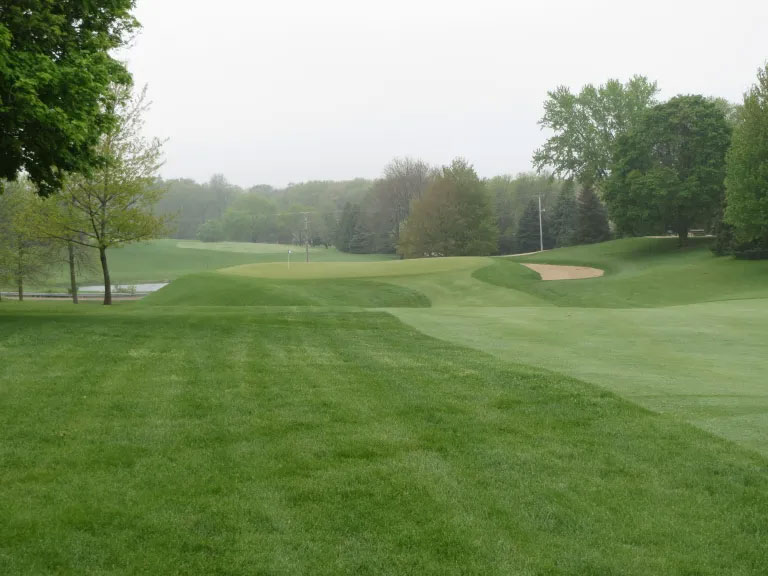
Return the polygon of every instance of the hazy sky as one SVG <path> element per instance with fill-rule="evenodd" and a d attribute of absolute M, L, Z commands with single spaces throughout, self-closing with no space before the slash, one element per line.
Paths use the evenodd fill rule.
<path fill-rule="evenodd" d="M 392 156 L 411 155 L 439 165 L 461 154 L 474 164 L 481 177 L 529 170 L 532 151 L 546 138 L 537 125 L 547 91 L 563 83 L 573 87 L 641 73 L 658 82 L 664 98 L 680 93 L 700 93 L 738 100 L 768 57 L 768 1 L 570 1 L 326 0 L 139 0 L 137 14 L 144 27 L 126 57 L 138 84 L 148 83 L 153 106 L 146 126 L 150 134 L 168 138 L 164 177 L 189 177 L 202 181 L 218 171 L 242 187 L 262 183 L 279 186 L 304 180 L 376 177 Z"/>

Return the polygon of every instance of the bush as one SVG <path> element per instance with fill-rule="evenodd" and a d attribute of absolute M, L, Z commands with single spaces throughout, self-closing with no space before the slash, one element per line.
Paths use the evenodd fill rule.
<path fill-rule="evenodd" d="M 761 243 L 758 245 L 753 245 L 755 244 L 745 246 L 743 245 L 736 248 L 733 252 L 735 258 L 741 260 L 759 260 L 768 259 L 768 247 L 765 243 Z"/>
<path fill-rule="evenodd" d="M 199 226 L 197 233 L 198 239 L 203 242 L 218 242 L 224 240 L 224 229 L 221 221 L 217 220 L 209 220 Z"/>

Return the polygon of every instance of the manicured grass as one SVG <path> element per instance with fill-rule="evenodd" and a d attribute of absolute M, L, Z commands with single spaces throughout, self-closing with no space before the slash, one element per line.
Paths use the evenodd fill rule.
<path fill-rule="evenodd" d="M 124 304 L 114 307 L 3 303 L 0 307 L 0 430 L 0 574 L 53 574 L 763 574 L 768 561 L 768 467 L 765 459 L 670 417 L 651 413 L 596 387 L 552 373 L 533 370 L 420 334 L 385 313 L 294 309 L 158 307 Z"/>
<path fill-rule="evenodd" d="M 570 375 L 599 385 L 654 411 L 671 414 L 768 456 L 768 388 L 766 384 L 766 351 L 768 347 L 768 300 L 744 300 L 652 309 L 511 308 L 443 308 L 424 311 L 392 309 L 392 313 L 422 332 L 489 353 L 511 362 L 525 364 Z"/>
<path fill-rule="evenodd" d="M 349 306 L 373 308 L 378 307 L 429 307 L 430 300 L 421 293 L 407 288 L 368 279 L 322 279 L 309 282 L 301 280 L 280 280 L 244 277 L 214 273 L 207 273 L 187 276 L 175 281 L 160 291 L 151 295 L 144 300 L 145 305 L 184 306 Z"/>
<path fill-rule="evenodd" d="M 299 263 L 289 268 L 282 263 L 246 265 L 220 270 L 224 273 L 243 276 L 263 278 L 296 279 L 353 278 L 382 278 L 421 275 L 432 275 L 440 273 L 473 270 L 491 263 L 491 259 L 483 257 L 451 257 L 447 258 L 437 258 L 402 260 L 393 260 L 381 262 L 371 262 Z"/>
<path fill-rule="evenodd" d="M 433 306 L 491 306 L 550 305 L 549 303 L 533 295 L 506 287 L 499 287 L 473 277 L 475 271 L 494 265 L 495 259 L 482 257 L 456 257 L 378 262 L 353 263 L 347 262 L 298 264 L 289 268 L 283 264 L 263 264 L 247 265 L 220 270 L 224 274 L 274 280 L 279 283 L 285 280 L 302 281 L 310 288 L 315 281 L 334 281 L 338 279 L 367 278 L 417 291 L 425 295 Z M 336 304 L 345 305 L 342 298 Z"/>
<path fill-rule="evenodd" d="M 287 265 L 278 246 L 180 244 L 166 240 L 113 252 L 118 283 L 180 278 L 144 301 L 106 307 L 90 304 L 0 302 L 0 574 L 681 574 L 764 574 L 768 559 L 768 392 L 765 385 L 768 313 L 768 263 L 713 258 L 705 240 L 679 251 L 673 240 L 634 239 L 515 258 L 460 258 L 375 262 L 328 251 L 312 256 L 338 262 Z M 603 267 L 606 277 L 588 280 L 543 282 L 518 261 Z"/>
<path fill-rule="evenodd" d="M 497 259 L 494 267 L 476 271 L 473 275 L 480 280 L 526 292 L 560 306 L 627 308 L 631 307 L 653 307 L 738 299 L 768 298 L 768 261 L 746 261 L 715 257 L 709 249 L 711 239 L 692 239 L 690 247 L 679 249 L 675 239 L 638 238 L 608 242 L 602 244 L 561 249 L 523 257 Z M 516 265 L 517 262 L 535 262 L 553 264 L 594 266 L 606 270 L 605 277 L 573 281 L 539 282 L 536 274 Z"/>

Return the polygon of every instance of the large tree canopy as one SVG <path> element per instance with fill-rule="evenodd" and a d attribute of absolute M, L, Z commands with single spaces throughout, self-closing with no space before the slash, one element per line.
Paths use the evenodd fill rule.
<path fill-rule="evenodd" d="M 551 169 L 556 176 L 573 179 L 586 186 L 597 185 L 607 176 L 614 148 L 615 139 L 633 127 L 647 108 L 655 103 L 654 98 L 658 91 L 657 84 L 642 76 L 635 76 L 625 84 L 615 79 L 597 87 L 590 84 L 584 86 L 578 94 L 573 94 L 569 88 L 562 86 L 548 93 L 544 115 L 539 124 L 555 133 L 534 153 L 533 162 L 537 170 Z"/>
<path fill-rule="evenodd" d="M 635 234 L 670 228 L 675 230 L 683 244 L 691 227 L 710 222 L 720 206 L 724 191 L 725 157 L 730 141 L 730 129 L 721 107 L 711 100 L 697 95 L 676 97 L 649 110 L 635 129 L 617 140 L 617 150 L 604 194 L 610 215 L 622 234 Z"/>
<path fill-rule="evenodd" d="M 741 121 L 734 130 L 732 145 L 727 157 L 727 198 L 726 221 L 734 227 L 734 233 L 740 242 L 760 242 L 768 247 L 768 64 L 758 72 L 758 82 L 746 93 L 741 111 Z"/>
<path fill-rule="evenodd" d="M 112 119 L 103 103 L 111 84 L 130 84 L 131 78 L 125 67 L 110 54 L 111 50 L 122 45 L 138 25 L 131 13 L 136 0 L 112 0 L 108 2 L 95 2 L 88 0 L 4 0 L 0 5 L 0 178 L 13 179 L 24 169 L 43 195 L 60 187 L 64 171 L 83 171 L 95 162 L 94 145 Z"/>

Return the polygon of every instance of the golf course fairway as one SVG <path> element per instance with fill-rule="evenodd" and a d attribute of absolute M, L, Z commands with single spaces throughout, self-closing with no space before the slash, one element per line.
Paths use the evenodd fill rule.
<path fill-rule="evenodd" d="M 713 257 L 705 240 L 678 249 L 674 240 L 640 238 L 516 257 L 407 260 L 347 258 L 330 251 L 326 262 L 286 264 L 282 249 L 226 244 L 203 247 L 163 241 L 133 248 L 148 253 L 145 275 L 137 262 L 116 260 L 115 275 L 138 281 L 173 280 L 168 286 L 140 301 L 107 306 L 58 302 L 0 302 L 0 574 L 267 574 L 762 575 L 768 565 L 768 364 L 768 264 Z M 596 268 L 603 277 L 545 281 L 521 262 Z"/>

